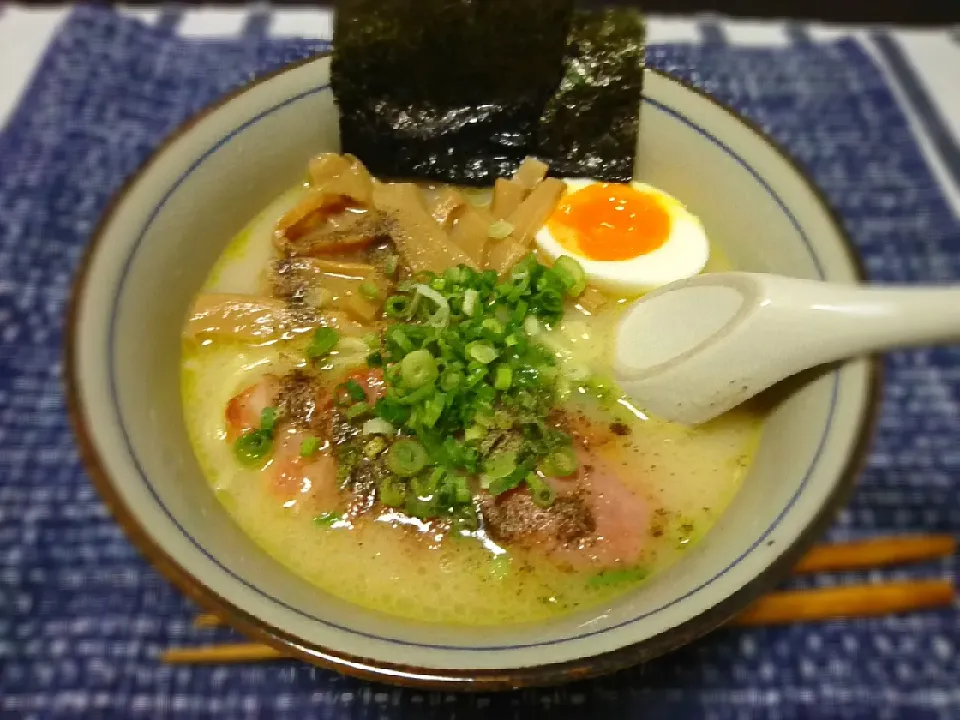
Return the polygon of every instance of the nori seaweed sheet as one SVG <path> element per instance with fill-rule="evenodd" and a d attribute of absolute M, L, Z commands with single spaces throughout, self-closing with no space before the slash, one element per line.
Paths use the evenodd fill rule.
<path fill-rule="evenodd" d="M 642 22 L 637 15 L 622 15 L 623 11 L 603 11 L 599 14 L 574 12 L 572 0 L 342 0 L 338 3 L 331 80 L 340 111 L 341 148 L 361 159 L 371 172 L 382 177 L 426 179 L 461 184 L 490 185 L 495 177 L 509 176 L 527 154 L 542 155 L 565 175 L 621 179 L 624 167 L 632 171 L 636 129 L 630 135 L 625 95 L 632 92 L 632 122 L 636 125 L 642 71 Z M 623 41 L 629 35 L 630 50 L 605 51 L 601 43 Z M 626 88 L 610 88 L 610 79 L 625 79 Z M 631 21 L 627 30 L 614 27 L 625 17 Z"/>
<path fill-rule="evenodd" d="M 573 11 L 572 0 L 341 0 L 337 7 L 332 75 L 331 80 L 341 114 L 341 149 L 358 157 L 376 175 L 399 178 L 426 178 L 462 184 L 490 184 L 495 177 L 510 174 L 534 143 L 538 120 L 549 96 L 559 84 L 566 38 Z"/>
<path fill-rule="evenodd" d="M 642 15 L 633 8 L 610 8 L 596 11 L 577 11 L 573 17 L 564 60 L 564 73 L 558 89 L 548 102 L 539 124 L 537 139 L 537 157 L 550 164 L 550 174 L 561 177 L 588 177 L 613 182 L 629 182 L 633 175 L 645 57 L 645 26 Z"/>

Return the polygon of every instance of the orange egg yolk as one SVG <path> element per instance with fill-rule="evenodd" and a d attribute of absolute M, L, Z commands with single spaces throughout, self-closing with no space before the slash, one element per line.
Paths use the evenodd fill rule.
<path fill-rule="evenodd" d="M 548 221 L 548 229 L 560 244 L 586 258 L 604 261 L 627 260 L 650 252 L 662 246 L 670 234 L 671 216 L 657 196 L 639 190 L 628 184 L 598 183 L 569 194 L 560 203 Z"/>

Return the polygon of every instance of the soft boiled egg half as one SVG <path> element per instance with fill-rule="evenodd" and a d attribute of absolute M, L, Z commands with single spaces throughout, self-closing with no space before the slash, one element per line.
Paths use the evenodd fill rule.
<path fill-rule="evenodd" d="M 693 276 L 702 271 L 709 257 L 709 244 L 702 224 L 679 201 L 661 190 L 642 183 L 625 184 L 569 179 L 563 197 L 536 237 L 539 250 L 554 260 L 562 255 L 571 256 L 581 264 L 588 281 L 601 288 L 630 295 L 642 293 L 673 281 Z"/>

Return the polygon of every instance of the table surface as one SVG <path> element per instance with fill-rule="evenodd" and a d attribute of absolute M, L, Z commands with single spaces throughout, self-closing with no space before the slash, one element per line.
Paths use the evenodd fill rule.
<path fill-rule="evenodd" d="M 228 631 L 195 631 L 189 624 L 195 608 L 137 557 L 81 473 L 61 409 L 59 328 L 71 273 L 97 216 L 120 180 L 189 110 L 264 67 L 248 52 L 248 41 L 272 53 L 265 38 L 331 38 L 331 13 L 315 10 L 138 10 L 130 14 L 189 39 L 245 39 L 241 43 L 183 43 L 117 19 L 109 10 L 26 9 L 7 4 L 0 14 L 0 717 L 287 717 L 523 717 L 546 710 L 556 717 L 782 718 L 960 718 L 960 607 L 902 617 L 716 633 L 655 663 L 608 678 L 548 691 L 460 697 L 406 691 L 351 680 L 294 662 L 248 666 L 172 668 L 156 661 L 160 647 L 232 638 Z M 960 280 L 960 43 L 950 29 L 915 30 L 736 21 L 710 17 L 682 19 L 650 19 L 651 64 L 689 77 L 697 72 L 710 91 L 765 125 L 815 177 L 850 230 L 872 279 L 881 283 Z M 960 532 L 957 435 L 960 424 L 960 349 L 899 353 L 888 358 L 885 410 L 860 489 L 830 532 L 833 539 L 899 532 Z M 935 566 L 793 581 L 813 584 L 912 577 L 915 572 L 954 577 L 957 557 Z"/>

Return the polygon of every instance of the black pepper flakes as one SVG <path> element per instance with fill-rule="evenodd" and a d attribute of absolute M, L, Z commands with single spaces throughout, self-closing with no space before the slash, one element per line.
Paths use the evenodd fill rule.
<path fill-rule="evenodd" d="M 630 434 L 631 430 L 625 423 L 617 421 L 610 424 L 609 429 L 616 435 L 621 436 L 625 436 Z"/>

